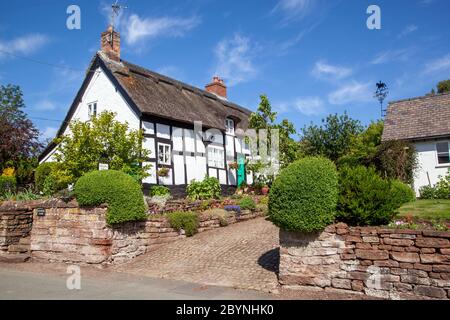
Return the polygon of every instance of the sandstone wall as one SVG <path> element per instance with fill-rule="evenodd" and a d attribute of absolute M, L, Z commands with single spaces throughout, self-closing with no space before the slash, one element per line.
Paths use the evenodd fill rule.
<path fill-rule="evenodd" d="M 322 234 L 306 235 L 292 232 L 280 231 L 280 269 L 279 278 L 281 285 L 293 289 L 316 288 L 317 290 L 354 292 L 387 299 L 414 299 L 418 298 L 443 299 L 450 299 L 450 232 L 417 231 L 407 230 L 396 230 L 364 227 L 350 228 L 344 224 L 339 224 L 328 227 Z"/>
<path fill-rule="evenodd" d="M 84 264 L 111 264 L 127 262 L 138 256 L 163 244 L 185 238 L 184 232 L 172 229 L 166 218 L 150 215 L 148 221 L 128 223 L 113 227 L 108 226 L 106 222 L 106 207 L 86 208 L 80 208 L 76 201 L 66 202 L 55 199 L 25 203 L 5 203 L 0 206 L 0 250 L 7 252 L 27 252 L 33 259 L 37 260 Z M 221 227 L 220 219 L 207 216 L 200 216 L 199 232 Z M 227 218 L 227 225 L 261 216 L 262 212 L 244 212 L 240 215 Z M 45 216 L 38 215 L 38 210 L 45 210 Z"/>

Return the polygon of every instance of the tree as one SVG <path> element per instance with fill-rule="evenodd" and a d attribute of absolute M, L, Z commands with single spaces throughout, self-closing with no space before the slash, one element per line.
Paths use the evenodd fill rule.
<path fill-rule="evenodd" d="M 440 94 L 448 92 L 450 92 L 450 78 L 449 80 L 445 80 L 438 83 L 437 86 L 437 92 Z"/>
<path fill-rule="evenodd" d="M 369 166 L 373 163 L 381 143 L 384 124 L 382 120 L 377 122 L 373 122 L 369 125 L 365 131 L 360 134 L 353 137 L 350 148 L 348 154 L 341 157 L 338 161 L 339 166 L 347 165 L 354 166 L 360 165 Z"/>
<path fill-rule="evenodd" d="M 286 167 L 296 159 L 298 144 L 290 137 L 296 134 L 296 130 L 293 124 L 289 120 L 285 119 L 280 123 L 276 124 L 277 117 L 277 113 L 272 111 L 272 107 L 268 98 L 266 95 L 260 95 L 260 103 L 256 112 L 251 114 L 249 121 L 249 129 L 261 130 L 263 129 L 267 130 L 268 143 L 271 143 L 271 130 L 278 129 L 279 131 L 279 148 L 280 164 L 281 168 Z"/>
<path fill-rule="evenodd" d="M 149 152 L 142 147 L 143 133 L 141 130 L 129 130 L 128 123 L 122 123 L 115 120 L 115 113 L 105 111 L 87 122 L 75 121 L 70 124 L 69 133 L 54 140 L 58 147 L 55 157 L 63 174 L 69 176 L 73 182 L 86 173 L 92 171 L 97 170 L 99 162 L 106 163 L 109 165 L 109 169 L 114 170 L 122 171 L 131 175 L 138 180 L 148 176 L 147 171 L 150 165 L 140 165 L 148 159 Z"/>
<path fill-rule="evenodd" d="M 354 138 L 362 132 L 363 128 L 360 121 L 352 119 L 345 113 L 342 115 L 330 115 L 325 119 L 322 120 L 322 126 L 319 126 L 312 124 L 302 129 L 303 135 L 302 139 L 300 143 L 302 147 L 302 154 L 309 156 L 324 156 L 335 162 L 343 156 L 349 153 L 350 149 L 353 144 Z"/>
<path fill-rule="evenodd" d="M 39 131 L 29 119 L 23 110 L 25 105 L 22 92 L 19 86 L 10 85 L 4 86 L 0 86 L 0 169 L 7 167 L 13 167 L 17 169 L 23 169 L 27 161 L 34 162 L 33 158 L 35 158 L 43 146 L 39 141 Z"/>

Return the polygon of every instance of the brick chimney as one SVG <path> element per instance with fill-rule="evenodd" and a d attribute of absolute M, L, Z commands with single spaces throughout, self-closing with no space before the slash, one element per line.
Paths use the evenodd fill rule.
<path fill-rule="evenodd" d="M 107 30 L 101 34 L 101 51 L 107 55 L 110 59 L 115 61 L 120 62 L 120 34 L 114 30 L 112 26 L 109 26 Z"/>
<path fill-rule="evenodd" d="M 206 91 L 217 95 L 224 98 L 227 98 L 227 88 L 224 83 L 223 79 L 217 76 L 214 76 L 212 81 L 213 82 L 205 86 Z"/>

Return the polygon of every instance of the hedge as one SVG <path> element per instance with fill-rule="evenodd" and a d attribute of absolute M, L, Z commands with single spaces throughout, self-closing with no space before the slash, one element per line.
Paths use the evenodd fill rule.
<path fill-rule="evenodd" d="M 399 180 L 392 180 L 391 185 L 391 195 L 394 199 L 394 202 L 400 207 L 405 204 L 416 200 L 416 195 L 413 189 L 408 185 Z"/>
<path fill-rule="evenodd" d="M 44 186 L 46 178 L 57 168 L 57 163 L 55 162 L 46 162 L 48 163 L 43 163 L 38 166 L 35 171 L 35 186 L 38 191 L 43 192 L 44 190 Z"/>
<path fill-rule="evenodd" d="M 347 167 L 341 168 L 339 176 L 339 191 L 338 214 L 338 220 L 356 226 L 376 226 L 389 224 L 397 214 L 397 211 L 405 200 L 399 201 L 399 197 L 396 190 L 394 194 L 392 187 L 392 182 L 384 179 L 379 176 L 374 168 L 369 168 L 362 166 L 356 167 Z"/>
<path fill-rule="evenodd" d="M 106 220 L 108 224 L 112 225 L 132 221 L 139 221 L 147 218 L 143 194 L 140 186 L 131 176 L 119 171 L 110 170 L 108 171 L 94 171 L 86 174 L 79 179 L 75 185 L 74 190 L 74 194 L 78 202 L 82 206 L 97 206 L 104 203 L 108 204 L 108 208 Z"/>
<path fill-rule="evenodd" d="M 274 224 L 285 230 L 309 233 L 321 231 L 328 225 L 333 223 L 335 214 L 338 196 L 338 174 L 335 166 L 330 160 L 323 158 L 308 157 L 293 163 L 281 172 L 274 182 L 269 194 L 269 217 Z"/>

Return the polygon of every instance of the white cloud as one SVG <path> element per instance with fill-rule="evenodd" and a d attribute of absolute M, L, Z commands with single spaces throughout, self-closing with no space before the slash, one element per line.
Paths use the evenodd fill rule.
<path fill-rule="evenodd" d="M 312 75 L 317 78 L 319 79 L 332 80 L 339 80 L 347 77 L 351 75 L 352 73 L 352 69 L 346 67 L 340 66 L 335 66 L 327 63 L 323 61 L 317 61 L 312 71 Z"/>
<path fill-rule="evenodd" d="M 2 50 L 12 54 L 28 55 L 37 51 L 47 44 L 49 42 L 49 38 L 45 35 L 41 34 L 30 34 L 8 41 L 4 41 L 0 40 L 0 50 Z M 4 58 L 8 54 L 0 52 L 0 58 Z"/>
<path fill-rule="evenodd" d="M 329 103 L 335 105 L 344 105 L 349 103 L 358 102 L 367 102 L 373 99 L 373 92 L 371 83 L 364 83 L 353 81 L 350 83 L 345 85 L 340 88 L 329 94 L 328 99 Z"/>
<path fill-rule="evenodd" d="M 449 54 L 441 58 L 437 59 L 436 59 L 426 64 L 424 73 L 428 74 L 433 73 L 437 73 L 441 72 L 446 71 L 450 68 L 450 54 Z"/>
<path fill-rule="evenodd" d="M 44 141 L 46 140 L 55 138 L 58 131 L 58 128 L 54 127 L 46 127 L 42 133 L 42 137 Z"/>
<path fill-rule="evenodd" d="M 408 26 L 404 28 L 400 34 L 399 33 L 398 38 L 402 38 L 418 30 L 418 26 L 414 25 L 408 25 Z"/>
<path fill-rule="evenodd" d="M 370 62 L 375 65 L 376 65 L 389 63 L 395 61 L 407 61 L 410 57 L 415 51 L 414 49 L 410 48 L 407 49 L 389 50 L 380 53 Z"/>
<path fill-rule="evenodd" d="M 200 19 L 195 16 L 186 18 L 172 17 L 146 18 L 140 18 L 137 14 L 133 14 L 126 19 L 122 19 L 121 25 L 123 26 L 125 35 L 125 42 L 130 45 L 134 45 L 142 41 L 163 36 L 166 37 L 178 37 L 182 36 L 200 24 Z"/>
<path fill-rule="evenodd" d="M 233 86 L 251 79 L 256 76 L 257 70 L 253 62 L 253 56 L 256 50 L 256 45 L 252 44 L 249 38 L 236 34 L 233 38 L 220 41 L 215 48 L 215 53 L 217 61 L 217 66 L 215 70 L 215 73 L 226 80 L 228 86 Z"/>
<path fill-rule="evenodd" d="M 298 98 L 295 102 L 295 106 L 298 111 L 307 116 L 314 116 L 324 114 L 325 112 L 324 104 L 321 98 L 317 97 L 308 97 L 304 98 Z"/>
<path fill-rule="evenodd" d="M 37 103 L 35 107 L 35 109 L 43 111 L 51 111 L 56 109 L 56 103 L 47 99 L 45 99 L 38 102 Z"/>
<path fill-rule="evenodd" d="M 273 12 L 282 12 L 285 16 L 285 22 L 292 20 L 301 20 L 312 12 L 318 0 L 280 0 L 272 11 Z"/>

